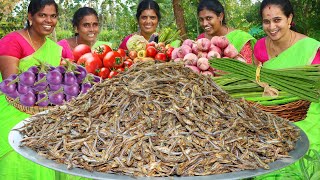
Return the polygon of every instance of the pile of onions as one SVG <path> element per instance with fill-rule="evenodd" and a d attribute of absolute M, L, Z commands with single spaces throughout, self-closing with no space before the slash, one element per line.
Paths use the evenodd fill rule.
<path fill-rule="evenodd" d="M 237 59 L 241 61 L 245 61 L 239 55 L 238 51 L 233 45 L 229 43 L 228 39 L 224 36 L 214 36 L 211 40 L 204 38 L 199 39 L 195 41 L 190 39 L 186 39 L 180 47 L 174 49 L 172 53 L 172 59 L 175 61 L 184 61 L 184 64 L 195 72 L 207 75 L 214 75 L 214 69 L 210 67 L 208 60 L 214 58 L 232 58 Z"/>

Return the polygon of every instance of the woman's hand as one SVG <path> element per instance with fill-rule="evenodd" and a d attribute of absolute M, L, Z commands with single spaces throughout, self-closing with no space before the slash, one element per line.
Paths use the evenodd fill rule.
<path fill-rule="evenodd" d="M 19 59 L 15 57 L 9 56 L 0 56 L 0 70 L 2 77 L 3 80 L 7 78 L 11 75 L 13 74 L 17 74 L 18 73 Z"/>

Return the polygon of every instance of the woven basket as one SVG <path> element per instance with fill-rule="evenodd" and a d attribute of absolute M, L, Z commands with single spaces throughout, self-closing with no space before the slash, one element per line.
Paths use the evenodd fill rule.
<path fill-rule="evenodd" d="M 254 102 L 248 101 L 247 101 L 250 106 L 253 106 L 258 108 L 266 112 L 268 112 L 278 116 L 289 120 L 293 122 L 296 122 L 302 120 L 306 117 L 307 111 L 310 105 L 310 102 L 308 101 L 303 100 L 300 100 L 292 102 L 282 105 L 268 106 L 264 106 Z"/>
<path fill-rule="evenodd" d="M 15 100 L 11 98 L 6 96 L 6 101 L 7 99 L 8 103 L 12 105 L 17 109 L 22 112 L 32 115 L 39 113 L 43 111 L 45 111 L 53 107 L 54 106 L 48 106 L 44 107 L 38 106 L 30 106 L 30 107 L 22 105 L 19 103 L 13 101 Z"/>

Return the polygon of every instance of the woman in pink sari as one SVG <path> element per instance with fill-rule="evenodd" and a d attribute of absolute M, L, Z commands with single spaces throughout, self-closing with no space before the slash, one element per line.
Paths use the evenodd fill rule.
<path fill-rule="evenodd" d="M 72 21 L 73 28 L 74 28 L 76 32 L 74 36 L 69 38 L 60 40 L 58 44 L 63 47 L 62 56 L 63 58 L 74 59 L 73 52 L 72 52 L 75 47 L 80 44 L 85 44 L 89 46 L 93 49 L 99 46 L 99 45 L 106 44 L 111 47 L 112 45 L 111 43 L 102 41 L 97 41 L 97 37 L 100 31 L 99 26 L 99 21 L 97 12 L 92 8 L 88 7 L 83 7 L 81 8 L 80 8 L 74 13 Z"/>
<path fill-rule="evenodd" d="M 143 36 L 146 40 L 158 42 L 156 39 L 157 37 L 156 29 L 161 18 L 160 10 L 159 6 L 156 1 L 150 0 L 142 0 L 139 4 L 137 10 L 136 16 L 138 23 L 139 27 L 139 31 L 135 33 L 129 35 L 124 38 L 119 47 L 125 50 L 128 50 L 127 45 L 126 45 L 128 40 L 135 34 L 137 34 Z"/>
<path fill-rule="evenodd" d="M 251 64 L 253 63 L 253 47 L 256 41 L 256 39 L 248 33 L 241 30 L 230 27 L 226 24 L 224 7 L 222 5 L 218 0 L 203 0 L 199 2 L 197 11 L 200 24 L 204 31 L 204 33 L 200 34 L 197 39 L 205 38 L 210 39 L 214 36 L 225 36 L 228 40 L 237 50 L 242 56 L 246 62 L 246 63 Z"/>

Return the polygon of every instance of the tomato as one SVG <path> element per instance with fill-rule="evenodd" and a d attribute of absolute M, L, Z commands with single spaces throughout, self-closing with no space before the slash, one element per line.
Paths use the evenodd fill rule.
<path fill-rule="evenodd" d="M 166 61 L 166 54 L 161 52 L 160 52 L 156 54 L 155 59 L 156 60 L 162 61 Z"/>
<path fill-rule="evenodd" d="M 110 72 L 109 68 L 103 67 L 99 70 L 98 75 L 98 76 L 102 78 L 103 79 L 109 78 L 108 77 L 110 73 Z"/>
<path fill-rule="evenodd" d="M 131 59 L 128 59 L 124 61 L 124 68 L 130 68 L 132 66 L 133 62 Z"/>
<path fill-rule="evenodd" d="M 129 56 L 131 59 L 135 59 L 137 56 L 137 51 L 131 51 L 129 52 Z"/>
<path fill-rule="evenodd" d="M 101 68 L 103 66 L 102 62 L 98 56 L 97 55 L 90 52 L 83 55 L 78 59 L 77 64 L 84 66 L 88 73 L 97 74 L 97 70 Z"/>
<path fill-rule="evenodd" d="M 175 49 L 172 47 L 168 47 L 166 51 L 166 55 L 169 60 L 171 60 L 172 56 L 172 51 Z"/>
<path fill-rule="evenodd" d="M 123 59 L 120 54 L 116 51 L 111 51 L 107 53 L 103 60 L 103 65 L 106 67 L 111 69 L 112 68 L 117 68 L 122 66 L 123 64 Z"/>
<path fill-rule="evenodd" d="M 104 57 L 108 52 L 112 51 L 112 50 L 108 45 L 102 44 L 104 45 L 101 45 L 97 47 L 92 51 L 94 55 L 95 54 L 98 55 L 101 60 L 102 61 Z"/>
<path fill-rule="evenodd" d="M 126 57 L 126 53 L 124 49 L 120 48 L 119 47 L 117 51 L 121 56 L 121 57 L 125 58 Z"/>
<path fill-rule="evenodd" d="M 119 72 L 118 72 L 114 70 L 110 72 L 108 76 L 108 78 L 111 78 L 117 75 Z"/>
<path fill-rule="evenodd" d="M 155 57 L 157 53 L 157 51 L 155 47 L 151 46 L 147 48 L 146 51 L 146 57 Z"/>
<path fill-rule="evenodd" d="M 153 41 L 151 42 L 150 42 L 146 45 L 146 49 L 151 46 L 154 47 L 156 47 L 156 43 Z"/>
<path fill-rule="evenodd" d="M 164 53 L 166 49 L 165 47 L 165 43 L 163 42 L 159 42 L 156 46 L 157 50 Z"/>
<path fill-rule="evenodd" d="M 120 67 L 115 70 L 118 72 L 124 72 L 126 70 L 122 67 Z"/>
<path fill-rule="evenodd" d="M 79 44 L 81 45 L 77 45 L 73 50 L 73 55 L 76 62 L 82 55 L 83 55 L 87 53 L 91 52 L 91 50 L 90 46 L 89 46 L 85 44 Z"/>

